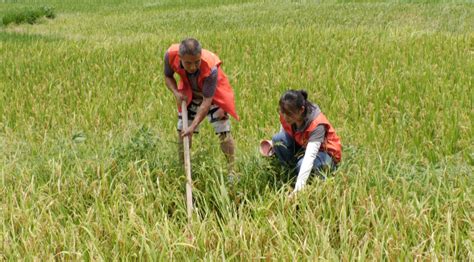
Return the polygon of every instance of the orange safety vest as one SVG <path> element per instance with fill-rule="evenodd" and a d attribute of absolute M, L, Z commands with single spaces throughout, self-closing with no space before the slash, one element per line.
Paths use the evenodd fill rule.
<path fill-rule="evenodd" d="M 213 100 L 213 104 L 217 105 L 236 119 L 239 120 L 238 116 L 235 109 L 234 94 L 231 86 L 226 75 L 223 71 L 220 66 L 222 62 L 220 60 L 215 54 L 202 48 L 201 57 L 200 72 L 197 80 L 198 88 L 202 89 L 204 79 L 208 77 L 211 73 L 211 69 L 214 67 L 218 67 L 218 74 L 217 85 Z M 189 105 L 192 100 L 192 90 L 191 85 L 185 70 L 181 66 L 181 62 L 179 56 L 179 44 L 174 44 L 167 50 L 170 67 L 181 77 L 178 86 L 178 91 L 187 96 L 187 104 Z M 181 113 L 181 105 L 178 105 L 178 109 Z"/>
<path fill-rule="evenodd" d="M 311 133 L 321 124 L 325 126 L 326 132 L 325 139 L 321 145 L 320 150 L 326 152 L 333 158 L 336 163 L 340 163 L 342 152 L 342 148 L 339 137 L 336 135 L 335 130 L 324 115 L 325 114 L 321 113 L 316 117 L 315 117 L 306 129 L 302 131 L 296 132 L 293 131 L 291 126 L 286 122 L 280 113 L 280 121 L 284 130 L 293 138 L 295 139 L 296 143 L 304 148 L 306 148 Z"/>

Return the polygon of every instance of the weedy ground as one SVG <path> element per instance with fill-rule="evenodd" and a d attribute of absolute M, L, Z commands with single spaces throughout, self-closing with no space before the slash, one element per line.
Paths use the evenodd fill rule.
<path fill-rule="evenodd" d="M 56 11 L 56 18 L 34 24 L 0 26 L 0 182 L 2 247 L 0 258 L 6 260 L 28 259 L 143 260 L 261 260 L 327 259 L 332 260 L 474 260 L 473 184 L 473 44 L 474 6 L 467 1 L 135 1 L 45 1 Z M 192 161 L 196 210 L 192 222 L 187 224 L 184 197 L 184 174 L 178 162 L 176 143 L 176 111 L 174 99 L 163 83 L 163 54 L 169 46 L 188 36 L 198 37 L 204 47 L 217 53 L 235 91 L 237 108 L 242 120 L 232 122 L 233 134 L 237 144 L 237 173 L 242 177 L 238 184 L 226 185 L 225 160 L 219 149 L 218 140 L 209 124 L 205 123 L 193 142 Z M 276 109 L 279 96 L 287 89 L 305 89 L 331 121 L 343 143 L 343 161 L 334 176 L 325 181 L 314 180 L 292 203 L 286 198 L 291 189 L 291 176 L 258 154 L 258 142 L 280 130 Z M 41 6 L 37 1 L 5 1 L 0 6 L 0 17 L 15 9 Z"/>

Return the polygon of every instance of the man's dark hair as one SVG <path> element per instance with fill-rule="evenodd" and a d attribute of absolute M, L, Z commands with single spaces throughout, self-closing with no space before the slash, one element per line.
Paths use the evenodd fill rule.
<path fill-rule="evenodd" d="M 193 38 L 187 38 L 183 40 L 182 40 L 179 46 L 179 54 L 180 56 L 189 55 L 195 56 L 201 54 L 201 49 L 202 49 L 201 45 L 198 40 L 197 40 Z"/>

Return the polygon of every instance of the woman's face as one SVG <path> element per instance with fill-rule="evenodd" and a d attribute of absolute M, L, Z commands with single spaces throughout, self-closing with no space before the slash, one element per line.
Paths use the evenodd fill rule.
<path fill-rule="evenodd" d="M 291 125 L 294 124 L 300 124 L 303 120 L 304 106 L 303 106 L 300 108 L 292 109 L 287 106 L 283 105 L 282 104 L 279 108 L 279 111 L 280 113 L 283 117 L 285 121 L 286 122 Z"/>

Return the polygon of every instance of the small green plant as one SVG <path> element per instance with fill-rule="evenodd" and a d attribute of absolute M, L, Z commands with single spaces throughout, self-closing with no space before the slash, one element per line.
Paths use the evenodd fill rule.
<path fill-rule="evenodd" d="M 42 10 L 45 17 L 50 19 L 54 19 L 56 16 L 55 11 L 54 13 L 54 8 L 53 8 L 49 6 L 44 6 L 39 9 Z"/>
<path fill-rule="evenodd" d="M 157 135 L 153 133 L 153 131 L 147 127 L 142 126 L 131 138 L 128 142 L 117 147 L 113 151 L 112 156 L 116 159 L 117 163 L 125 167 L 129 162 L 133 162 L 141 160 L 145 160 L 149 162 L 154 167 L 154 154 L 156 154 L 158 150 L 158 144 L 159 140 Z"/>
<path fill-rule="evenodd" d="M 36 9 L 28 9 L 12 11 L 8 13 L 3 17 L 2 22 L 5 26 L 12 23 L 19 24 L 26 23 L 31 24 L 35 24 L 39 18 L 44 17 L 51 19 L 55 19 L 56 15 L 53 8 L 48 6 L 44 6 Z"/>

